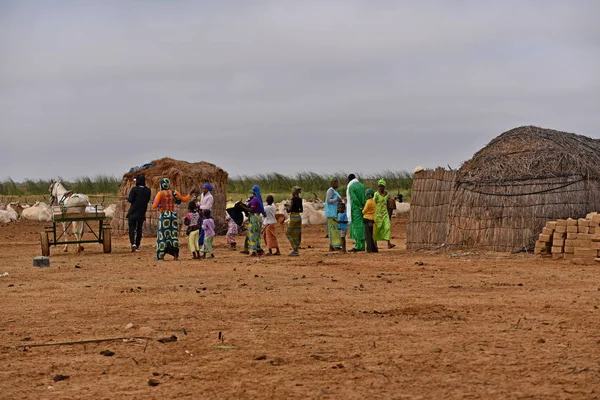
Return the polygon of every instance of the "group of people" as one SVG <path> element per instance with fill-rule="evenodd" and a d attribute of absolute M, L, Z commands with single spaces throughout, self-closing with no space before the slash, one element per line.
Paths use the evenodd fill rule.
<path fill-rule="evenodd" d="M 197 197 L 195 188 L 186 196 L 171 188 L 171 184 L 169 178 L 162 178 L 159 183 L 160 189 L 152 202 L 152 208 L 159 210 L 159 217 L 157 231 L 156 261 L 163 261 L 166 254 L 170 254 L 176 261 L 179 256 L 179 222 L 175 206 L 184 202 L 188 202 L 188 212 L 184 219 L 184 223 L 187 227 L 188 243 L 193 259 L 206 258 L 207 254 L 210 258 L 214 258 L 213 249 L 213 238 L 215 234 L 215 225 L 211 212 L 214 200 L 212 195 L 213 187 L 207 182 L 202 187 L 201 192 Z M 132 252 L 139 252 L 147 207 L 150 201 L 151 193 L 150 189 L 145 186 L 145 176 L 140 174 L 134 178 L 136 185 L 130 192 L 128 196 L 128 201 L 131 205 L 127 214 L 130 244 Z"/>
<path fill-rule="evenodd" d="M 244 243 L 244 248 L 241 252 L 250 256 L 275 255 L 281 254 L 276 234 L 277 215 L 273 196 L 269 194 L 266 198 L 267 206 L 263 204 L 260 187 L 256 184 L 252 189 L 252 194 L 246 203 L 239 202 L 228 205 L 226 218 L 228 225 L 226 240 L 231 250 L 236 250 L 236 237 L 239 232 L 239 227 L 243 226 L 244 216 L 246 217 L 246 237 Z M 286 235 L 292 247 L 292 251 L 288 256 L 299 256 L 299 250 L 301 242 L 301 236 L 302 220 L 300 215 L 303 211 L 300 187 L 293 187 L 290 202 L 286 206 L 286 210 L 289 214 L 289 220 Z M 265 248 L 261 248 L 261 237 L 264 241 Z"/>
<path fill-rule="evenodd" d="M 392 212 L 395 207 L 395 201 L 386 190 L 386 183 L 383 178 L 378 181 L 378 191 L 376 192 L 372 189 L 365 189 L 364 185 L 358 180 L 354 174 L 349 174 L 346 192 L 346 204 L 337 190 L 340 182 L 338 177 L 331 177 L 330 186 L 326 193 L 325 204 L 325 216 L 327 220 L 327 231 L 330 242 L 329 249 L 333 251 L 338 250 L 346 251 L 346 236 L 349 224 L 350 236 L 355 242 L 354 247 L 348 251 L 354 252 L 365 251 L 369 253 L 378 252 L 377 241 L 386 241 L 389 249 L 396 247 L 391 242 L 391 218 Z"/>
<path fill-rule="evenodd" d="M 365 251 L 369 253 L 378 252 L 377 241 L 386 241 L 389 249 L 396 246 L 390 242 L 391 212 L 395 207 L 395 201 L 386 190 L 386 182 L 382 178 L 378 182 L 378 191 L 366 189 L 354 174 L 349 174 L 346 194 L 346 204 L 338 191 L 340 181 L 338 177 L 332 177 L 325 197 L 325 213 L 330 251 L 346 251 L 347 231 L 355 243 L 350 252 Z M 199 195 L 195 189 L 185 196 L 172 188 L 169 178 L 161 178 L 159 191 L 152 202 L 152 208 L 159 210 L 156 255 L 155 261 L 163 261 L 167 253 L 177 260 L 179 256 L 179 224 L 175 206 L 188 201 L 188 211 L 184 219 L 189 248 L 193 259 L 214 258 L 213 241 L 215 234 L 215 225 L 212 215 L 213 198 L 212 194 L 213 188 L 208 182 L 203 185 Z M 226 216 L 228 224 L 226 239 L 230 250 L 236 250 L 236 239 L 245 218 L 246 236 L 242 252 L 251 256 L 274 255 L 281 254 L 276 234 L 277 218 L 273 195 L 266 196 L 266 207 L 263 203 L 260 187 L 255 185 L 247 202 L 241 201 L 227 205 Z M 144 221 L 151 194 L 150 189 L 145 186 L 145 176 L 140 174 L 135 177 L 136 186 L 129 193 L 128 200 L 131 204 L 127 215 L 132 252 L 139 252 Z M 285 207 L 289 217 L 286 234 L 292 249 L 288 256 L 298 257 L 302 236 L 302 206 L 301 188 L 296 186 L 292 189 L 290 198 Z M 261 248 L 261 236 L 266 248 Z"/>

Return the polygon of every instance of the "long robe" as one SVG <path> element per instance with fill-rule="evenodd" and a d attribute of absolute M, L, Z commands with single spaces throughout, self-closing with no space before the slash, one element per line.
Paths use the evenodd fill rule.
<path fill-rule="evenodd" d="M 159 217 L 157 239 L 157 259 L 163 259 L 166 253 L 178 258 L 179 252 L 179 246 L 178 233 L 179 235 L 177 212 L 166 210 L 161 212 Z"/>
<path fill-rule="evenodd" d="M 248 245 L 249 251 L 253 252 L 257 252 L 261 250 L 260 241 L 261 226 L 260 221 L 259 215 L 255 213 L 250 213 L 247 222 L 247 233 Z"/>
<path fill-rule="evenodd" d="M 391 224 L 388 212 L 388 208 L 389 192 L 384 196 L 377 191 L 374 196 L 374 201 L 376 205 L 375 224 L 373 239 L 376 241 L 383 240 L 390 241 L 390 236 Z"/>
<path fill-rule="evenodd" d="M 348 211 L 350 223 L 350 238 L 355 240 L 355 244 L 354 248 L 358 250 L 365 250 L 365 235 L 362 211 L 366 202 L 365 189 L 364 185 L 357 180 L 353 180 L 349 186 L 347 191 L 349 199 L 349 209 Z"/>
<path fill-rule="evenodd" d="M 290 215 L 288 225 L 286 232 L 286 236 L 291 244 L 293 251 L 298 251 L 301 243 L 302 231 L 301 233 L 302 227 L 302 221 L 300 213 L 292 212 Z"/>
<path fill-rule="evenodd" d="M 330 247 L 336 248 L 340 248 L 342 245 L 342 243 L 338 227 L 337 218 L 337 210 L 339 202 L 338 199 L 342 199 L 340 195 L 333 187 L 330 187 L 326 193 L 325 208 L 325 216 L 327 219 L 327 232 L 330 242 Z"/>

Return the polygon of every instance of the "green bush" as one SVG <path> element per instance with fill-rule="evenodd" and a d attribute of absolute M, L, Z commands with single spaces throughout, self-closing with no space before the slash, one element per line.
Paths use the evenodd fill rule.
<path fill-rule="evenodd" d="M 0 194 L 4 195 L 15 196 L 20 194 L 18 185 L 11 179 L 9 178 L 8 180 L 1 182 L 0 183 Z"/>
<path fill-rule="evenodd" d="M 228 192 L 241 194 L 250 193 L 252 185 L 259 185 L 263 194 L 289 194 L 294 186 L 298 186 L 302 188 L 305 198 L 310 197 L 313 193 L 322 198 L 327 190 L 331 176 L 336 175 L 340 180 L 340 191 L 345 191 L 345 184 L 347 180 L 347 173 L 341 172 L 330 175 L 322 175 L 312 172 L 301 172 L 289 177 L 278 173 L 237 176 L 229 178 L 228 188 Z M 358 175 L 359 180 L 368 188 L 376 189 L 378 180 L 382 178 L 386 181 L 388 192 L 393 194 L 402 193 L 407 201 L 409 196 L 412 185 L 413 175 L 405 171 L 391 171 L 387 170 L 377 174 Z"/>
<path fill-rule="evenodd" d="M 121 180 L 113 176 L 100 175 L 94 178 L 86 177 L 77 178 L 72 182 L 63 180 L 63 184 L 67 189 L 86 194 L 117 194 Z M 15 183 L 11 178 L 0 183 L 0 195 L 24 196 L 43 195 L 48 195 L 50 186 L 52 182 L 51 180 L 37 180 L 27 179 L 21 183 Z"/>

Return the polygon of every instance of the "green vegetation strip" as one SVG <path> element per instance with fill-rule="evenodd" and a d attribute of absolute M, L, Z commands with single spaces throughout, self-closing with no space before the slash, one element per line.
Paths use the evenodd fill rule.
<path fill-rule="evenodd" d="M 292 186 L 301 186 L 305 198 L 311 198 L 313 193 L 322 199 L 329 185 L 329 180 L 331 176 L 335 175 L 341 178 L 339 192 L 344 192 L 347 174 L 341 172 L 328 175 L 319 174 L 312 172 L 303 172 L 292 175 L 285 175 L 277 173 L 237 176 L 229 177 L 228 192 L 238 194 L 245 198 L 253 185 L 260 185 L 263 194 L 273 194 L 276 200 L 288 198 Z M 114 176 L 101 175 L 94 177 L 83 177 L 70 181 L 63 181 L 65 187 L 76 192 L 89 194 L 116 195 L 122 179 Z M 359 179 L 364 183 L 367 188 L 377 188 L 377 181 L 381 178 L 386 180 L 388 191 L 393 195 L 400 193 L 408 200 L 413 179 L 413 174 L 405 171 L 384 171 L 377 174 L 358 174 Z M 22 182 L 16 182 L 10 179 L 0 182 L 0 195 L 21 197 L 26 196 L 47 196 L 51 180 L 37 180 L 27 179 Z M 237 196 L 229 198 L 237 200 Z"/>

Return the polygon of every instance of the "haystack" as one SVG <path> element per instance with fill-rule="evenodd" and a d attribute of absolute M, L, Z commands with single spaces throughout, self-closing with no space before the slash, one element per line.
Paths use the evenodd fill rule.
<path fill-rule="evenodd" d="M 159 180 L 165 177 L 170 179 L 172 188 L 185 195 L 195 188 L 200 189 L 204 183 L 210 183 L 214 189 L 212 193 L 214 198 L 213 215 L 218 234 L 224 232 L 226 228 L 225 216 L 228 175 L 224 170 L 210 163 L 204 162 L 191 163 L 167 158 L 163 158 L 149 163 L 145 169 L 132 171 L 124 174 L 123 179 L 118 191 L 119 199 L 114 216 L 111 224 L 114 232 L 120 234 L 128 233 L 128 223 L 126 216 L 129 209 L 127 197 L 131 189 L 135 186 L 134 177 L 138 174 L 144 174 L 146 178 L 146 184 L 151 190 L 153 199 L 159 190 Z M 143 233 L 155 235 L 156 233 L 159 214 L 149 204 Z M 187 211 L 187 203 L 184 202 L 176 207 L 180 223 L 180 230 L 185 231 L 182 221 Z"/>
<path fill-rule="evenodd" d="M 415 175 L 411 197 L 411 209 L 407 231 L 407 248 L 422 248 L 444 246 L 462 248 L 477 248 L 496 251 L 516 251 L 533 249 L 536 239 L 547 221 L 568 218 L 581 218 L 590 212 L 600 210 L 600 141 L 585 136 L 530 126 L 526 126 L 507 131 L 493 140 L 456 171 L 437 170 L 420 172 Z"/>

